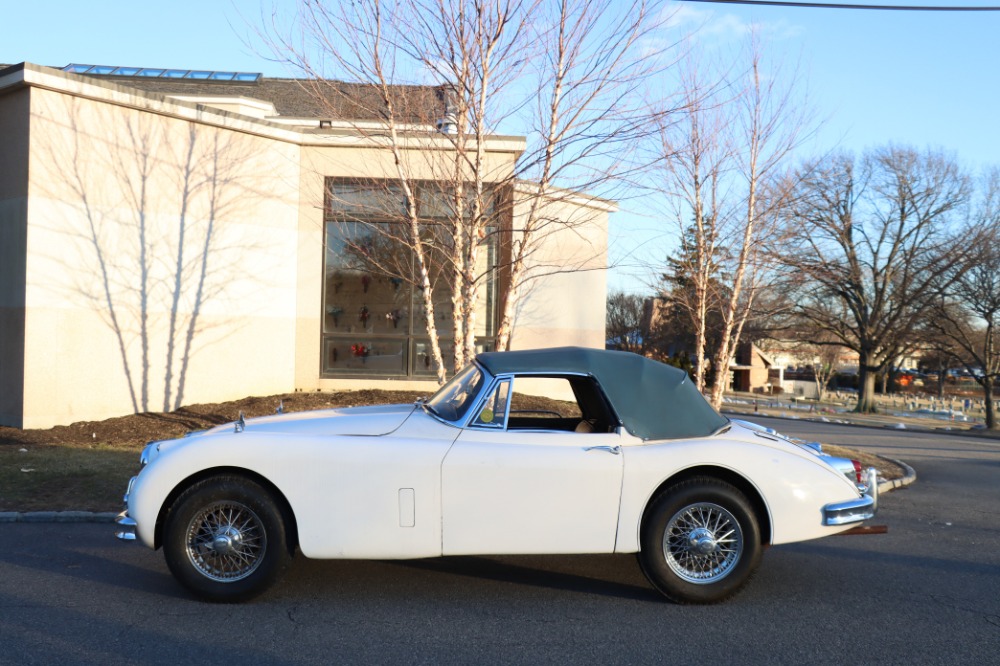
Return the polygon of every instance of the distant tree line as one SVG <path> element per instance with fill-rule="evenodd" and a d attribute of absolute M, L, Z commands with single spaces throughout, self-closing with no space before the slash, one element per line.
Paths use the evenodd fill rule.
<path fill-rule="evenodd" d="M 750 339 L 770 338 L 796 345 L 819 358 L 823 350 L 852 351 L 858 358 L 858 412 L 875 412 L 876 378 L 883 377 L 883 390 L 896 360 L 919 351 L 937 359 L 941 368 L 963 366 L 984 391 L 987 427 L 996 428 L 994 385 L 1000 377 L 1000 177 L 995 170 L 978 179 L 944 153 L 891 145 L 873 149 L 860 156 L 836 154 L 798 164 L 776 176 L 781 182 L 767 185 L 770 191 L 784 193 L 772 212 L 774 231 L 756 247 L 780 285 L 758 295 L 765 305 L 750 305 L 743 334 Z M 662 322 L 642 332 L 647 354 L 663 344 L 658 335 L 686 351 L 692 362 L 729 379 L 720 360 L 697 352 L 699 335 L 710 349 L 726 326 L 725 303 L 734 283 L 726 268 L 728 247 L 715 247 L 704 279 L 692 274 L 692 254 L 697 253 L 697 230 L 689 226 L 661 278 L 658 299 Z M 692 316 L 691 300 L 699 288 L 709 295 L 704 313 Z M 833 365 L 828 354 L 818 373 L 827 374 Z"/>

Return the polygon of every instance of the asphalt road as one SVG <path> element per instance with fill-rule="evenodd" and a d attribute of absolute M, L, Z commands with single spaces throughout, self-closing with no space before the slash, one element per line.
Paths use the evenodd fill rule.
<path fill-rule="evenodd" d="M 802 664 L 998 664 L 1000 653 L 1000 441 L 760 419 L 783 432 L 876 451 L 909 462 L 918 472 L 918 483 L 884 496 L 877 522 L 890 526 L 888 535 L 833 538 L 769 549 L 756 578 L 738 598 L 716 607 L 684 607 L 662 602 L 646 583 L 633 556 L 458 558 L 404 562 L 318 562 L 297 558 L 282 584 L 257 602 L 234 606 L 209 605 L 190 599 L 171 579 L 160 554 L 114 540 L 109 525 L 0 524 L 0 664 L 234 663 L 525 664 L 551 663 Z"/>

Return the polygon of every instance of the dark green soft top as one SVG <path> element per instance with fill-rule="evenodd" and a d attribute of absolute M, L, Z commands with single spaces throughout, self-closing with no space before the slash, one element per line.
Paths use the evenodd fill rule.
<path fill-rule="evenodd" d="M 558 374 L 568 373 L 590 375 L 596 378 L 625 428 L 632 434 L 643 439 L 673 439 L 708 436 L 727 424 L 729 420 L 716 412 L 704 398 L 684 371 L 632 353 L 572 347 L 503 352 L 480 353 L 476 360 L 492 375 L 509 373 Z"/>

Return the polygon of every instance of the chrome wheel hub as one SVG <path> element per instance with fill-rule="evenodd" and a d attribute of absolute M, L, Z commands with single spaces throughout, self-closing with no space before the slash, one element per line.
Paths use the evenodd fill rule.
<path fill-rule="evenodd" d="M 219 533 L 215 535 L 210 544 L 206 544 L 206 547 L 212 549 L 216 555 L 230 555 L 237 551 L 243 540 L 243 534 L 231 526 L 224 526 Z"/>
<path fill-rule="evenodd" d="M 690 583 L 701 584 L 715 583 L 728 575 L 739 561 L 743 550 L 743 534 L 736 517 L 723 507 L 712 503 L 699 503 L 683 507 L 668 522 L 664 532 L 662 546 L 666 563 L 677 576 Z"/>
<path fill-rule="evenodd" d="M 221 582 L 233 582 L 249 576 L 260 564 L 266 550 L 266 536 L 262 521 L 250 508 L 243 504 L 231 501 L 223 501 L 209 505 L 194 515 L 189 524 L 186 534 L 186 552 L 191 563 L 204 577 Z"/>
<path fill-rule="evenodd" d="M 708 530 L 704 528 L 697 528 L 691 532 L 689 539 L 689 544 L 690 550 L 702 555 L 708 555 L 716 551 L 718 546 L 712 533 Z"/>

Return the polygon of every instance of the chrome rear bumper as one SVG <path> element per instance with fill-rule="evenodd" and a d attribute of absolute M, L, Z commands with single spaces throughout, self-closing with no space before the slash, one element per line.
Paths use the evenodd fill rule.
<path fill-rule="evenodd" d="M 865 471 L 862 484 L 858 485 L 862 495 L 858 499 L 829 504 L 823 507 L 823 525 L 836 526 L 860 522 L 870 519 L 876 515 L 878 508 L 878 485 L 877 470 L 871 466 Z"/>

